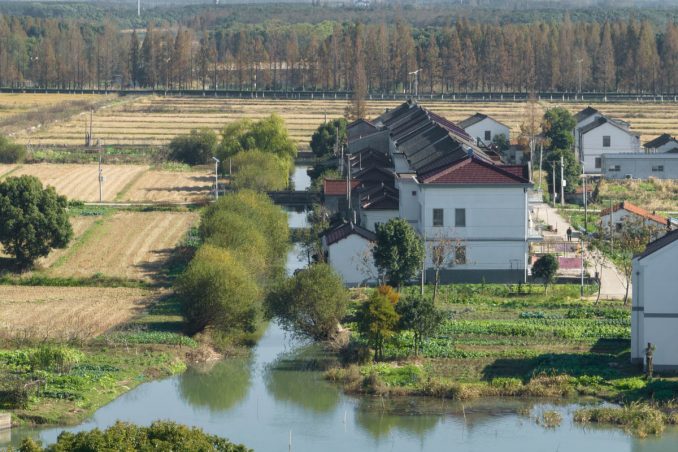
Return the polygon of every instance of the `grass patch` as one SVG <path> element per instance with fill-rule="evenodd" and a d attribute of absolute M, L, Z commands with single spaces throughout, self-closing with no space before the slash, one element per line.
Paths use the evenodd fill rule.
<path fill-rule="evenodd" d="M 148 173 L 148 170 L 138 173 L 126 183 L 124 187 L 117 193 L 114 199 L 114 202 L 119 202 L 123 200 L 127 195 L 129 191 L 140 179 Z"/>
<path fill-rule="evenodd" d="M 35 273 L 28 276 L 21 276 L 4 274 L 0 276 L 0 285 L 40 286 L 71 287 L 111 287 L 140 288 L 150 288 L 154 285 L 144 281 L 108 276 L 97 274 L 87 277 L 78 278 L 74 277 L 56 277 Z"/>
<path fill-rule="evenodd" d="M 582 424 L 596 423 L 620 426 L 629 432 L 642 438 L 652 435 L 658 435 L 663 432 L 667 424 L 676 424 L 678 420 L 677 412 L 673 404 L 667 405 L 663 405 L 640 403 L 633 403 L 620 407 L 607 407 L 585 408 L 580 409 L 575 412 L 574 417 L 575 422 Z"/>
<path fill-rule="evenodd" d="M 133 354 L 116 347 L 87 347 L 80 349 L 68 349 L 79 357 L 78 361 L 67 367 L 49 366 L 45 369 L 38 368 L 31 363 L 37 349 L 27 348 L 0 351 L 0 407 L 10 412 L 19 424 L 57 424 L 68 425 L 80 422 L 96 410 L 137 385 L 155 378 L 174 374 L 185 369 L 184 361 L 170 348 L 140 348 Z"/>

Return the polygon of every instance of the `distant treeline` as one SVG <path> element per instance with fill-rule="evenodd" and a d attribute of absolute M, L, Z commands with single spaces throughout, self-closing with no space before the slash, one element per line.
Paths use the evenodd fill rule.
<path fill-rule="evenodd" d="M 351 91 L 378 93 L 395 93 L 413 89 L 411 72 L 421 68 L 418 78 L 420 93 L 475 92 L 570 92 L 583 91 L 675 94 L 678 90 L 678 27 L 673 21 L 659 27 L 648 21 L 630 20 L 602 22 L 574 22 L 566 14 L 561 22 L 498 25 L 461 19 L 444 26 L 413 27 L 402 14 L 394 22 L 293 24 L 274 22 L 210 28 L 197 19 L 183 26 L 149 24 L 144 30 L 122 30 L 112 22 L 99 23 L 85 21 L 9 16 L 0 17 L 0 86 L 34 86 L 65 89 L 125 87 L 139 87 L 181 89 L 195 88 Z"/>

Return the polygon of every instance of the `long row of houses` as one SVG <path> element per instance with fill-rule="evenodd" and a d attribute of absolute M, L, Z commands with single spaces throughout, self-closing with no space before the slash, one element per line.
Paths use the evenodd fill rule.
<path fill-rule="evenodd" d="M 646 179 L 650 177 L 661 179 L 678 179 L 678 140 L 667 134 L 663 134 L 641 146 L 639 135 L 630 130 L 630 124 L 619 119 L 609 117 L 593 107 L 586 107 L 575 116 L 576 124 L 574 132 L 575 148 L 586 174 L 597 174 L 609 179 Z"/>
<path fill-rule="evenodd" d="M 528 191 L 532 186 L 528 165 L 504 165 L 498 154 L 485 144 L 499 134 L 510 135 L 507 127 L 483 115 L 477 115 L 457 125 L 410 100 L 370 121 L 360 120 L 349 125 L 345 179 L 324 180 L 324 196 L 326 208 L 348 220 L 324 234 L 323 240 L 328 261 L 342 276 L 349 286 L 372 281 L 376 278 L 376 271 L 367 257 L 373 242 L 376 226 L 393 218 L 405 218 L 425 241 L 427 254 L 425 265 L 427 278 L 432 278 L 431 246 L 442 240 L 455 243 L 454 259 L 441 273 L 441 281 L 474 282 L 523 282 L 527 279 L 529 243 L 542 238 L 532 227 L 528 207 Z"/>

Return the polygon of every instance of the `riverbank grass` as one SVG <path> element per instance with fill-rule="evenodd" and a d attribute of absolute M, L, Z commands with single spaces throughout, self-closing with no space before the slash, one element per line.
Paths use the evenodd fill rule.
<path fill-rule="evenodd" d="M 355 356 L 371 356 L 365 353 L 345 353 L 344 366 L 327 371 L 326 377 L 343 385 L 347 392 L 387 395 L 416 395 L 465 400 L 487 397 L 529 397 L 572 398 L 592 396 L 609 401 L 621 403 L 656 401 L 665 404 L 678 397 L 678 377 L 669 375 L 649 381 L 644 378 L 640 369 L 630 363 L 630 308 L 617 301 L 594 302 L 580 299 L 578 286 L 556 285 L 545 294 L 542 286 L 522 285 L 463 285 L 441 286 L 437 306 L 448 316 L 434 335 L 424 340 L 419 356 L 414 356 L 414 338 L 410 331 L 400 331 L 384 347 L 384 361 L 377 363 L 356 361 Z M 352 292 L 351 312 L 344 320 L 343 325 L 356 332 L 355 314 L 372 289 L 357 289 Z M 367 348 L 367 343 L 353 332 L 349 349 Z M 403 290 L 403 296 L 417 295 L 420 288 L 410 287 Z M 430 295 L 432 288 L 426 287 L 425 293 Z M 596 289 L 587 286 L 587 293 Z"/>

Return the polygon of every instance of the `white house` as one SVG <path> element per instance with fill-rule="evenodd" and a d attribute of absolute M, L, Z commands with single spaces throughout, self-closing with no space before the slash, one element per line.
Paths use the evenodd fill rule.
<path fill-rule="evenodd" d="M 607 179 L 641 179 L 643 180 L 651 178 L 660 179 L 678 179 L 678 147 L 674 151 L 670 151 L 658 153 L 644 153 L 602 154 L 601 175 Z"/>
<path fill-rule="evenodd" d="M 632 284 L 633 291 L 632 300 L 631 354 L 632 362 L 644 363 L 646 346 L 650 343 L 655 347 L 653 355 L 654 368 L 659 371 L 678 371 L 678 265 L 678 229 L 650 243 L 644 252 L 633 259 Z"/>
<path fill-rule="evenodd" d="M 657 233 L 661 235 L 671 226 L 668 219 L 664 217 L 648 211 L 626 201 L 614 205 L 601 211 L 600 222 L 600 226 L 609 236 L 610 232 L 618 234 L 621 230 L 625 221 L 636 220 L 644 224 L 657 230 Z"/>
<path fill-rule="evenodd" d="M 376 282 L 377 271 L 371 258 L 372 246 L 376 239 L 375 233 L 352 223 L 343 223 L 323 233 L 321 239 L 327 262 L 334 270 L 338 272 L 345 284 L 352 287 L 367 283 Z"/>
<path fill-rule="evenodd" d="M 495 161 L 461 128 L 413 102 L 408 102 L 370 121 L 389 142 L 381 142 L 378 149 L 389 149 L 389 166 L 378 172 L 373 168 L 353 175 L 372 191 L 356 189 L 353 200 L 360 199 L 360 206 L 354 206 L 360 213 L 361 226 L 371 230 L 376 224 L 395 217 L 406 219 L 425 240 L 427 251 L 427 278 L 432 279 L 431 246 L 444 240 L 454 244 L 453 258 L 448 259 L 441 275 L 443 282 L 498 282 L 515 283 L 525 281 L 528 271 L 529 242 L 542 239 L 530 227 L 527 192 L 531 185 L 526 165 L 507 166 Z M 355 141 L 351 153 L 360 152 L 362 148 L 375 147 L 377 134 Z M 395 173 L 394 193 L 386 184 Z M 384 189 L 374 186 L 378 181 L 384 182 Z M 504 127 L 500 133 L 508 133 L 508 128 Z"/>
<path fill-rule="evenodd" d="M 575 120 L 576 122 L 574 135 L 575 149 L 579 149 L 579 137 L 578 130 L 583 127 L 589 124 L 593 121 L 604 116 L 601 112 L 594 108 L 589 106 L 582 110 L 575 115 Z"/>
<path fill-rule="evenodd" d="M 506 125 L 498 121 L 491 117 L 481 113 L 476 113 L 476 114 L 457 123 L 458 126 L 479 143 L 487 145 L 491 144 L 494 138 L 499 135 L 504 135 L 506 139 L 510 141 L 510 128 Z"/>
<path fill-rule="evenodd" d="M 638 135 L 630 132 L 624 123 L 602 116 L 597 118 L 576 130 L 579 158 L 583 165 L 584 169 L 587 174 L 596 174 L 601 173 L 602 163 L 602 154 L 640 153 L 640 144 Z"/>
<path fill-rule="evenodd" d="M 674 137 L 668 134 L 663 134 L 658 137 L 642 145 L 647 153 L 671 153 L 673 154 L 678 153 L 678 140 Z"/>

